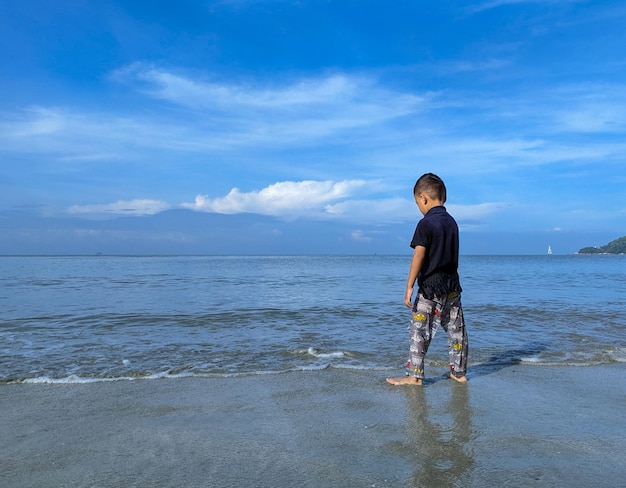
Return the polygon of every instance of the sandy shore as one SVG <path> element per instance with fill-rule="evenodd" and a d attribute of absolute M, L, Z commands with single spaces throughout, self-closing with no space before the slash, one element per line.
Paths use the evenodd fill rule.
<path fill-rule="evenodd" d="M 388 386 L 383 373 L 331 370 L 224 379 L 200 378 L 104 382 L 87 384 L 24 384 L 0 385 L 0 484 L 4 487 L 356 487 L 537 486 L 598 487 L 621 486 L 626 478 L 626 421 L 626 365 L 569 368 L 516 365 L 500 369 L 474 368 L 467 386 L 438 377 L 429 379 L 423 388 Z"/>

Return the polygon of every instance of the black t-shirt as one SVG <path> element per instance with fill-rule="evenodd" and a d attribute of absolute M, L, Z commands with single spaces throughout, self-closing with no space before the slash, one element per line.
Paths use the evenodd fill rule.
<path fill-rule="evenodd" d="M 427 298 L 431 299 L 436 296 L 444 297 L 454 292 L 462 292 L 458 272 L 459 238 L 458 226 L 454 219 L 446 210 L 444 206 L 438 206 L 430 209 L 418 223 L 410 247 L 422 246 L 426 248 L 425 257 L 418 278 L 419 292 Z"/>

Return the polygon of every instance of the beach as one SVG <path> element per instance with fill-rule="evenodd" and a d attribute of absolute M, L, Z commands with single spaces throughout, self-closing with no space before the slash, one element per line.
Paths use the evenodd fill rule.
<path fill-rule="evenodd" d="M 444 379 L 444 371 L 433 370 L 423 387 L 393 387 L 384 382 L 390 372 L 337 370 L 306 371 L 234 377 L 103 381 L 61 384 L 0 384 L 2 446 L 0 460 L 2 487 L 145 487 L 229 487 L 242 486 L 275 487 L 568 486 L 621 486 L 626 473 L 626 424 L 622 418 L 626 399 L 626 365 L 619 363 L 592 367 L 550 367 L 523 365 L 477 367 L 470 371 L 467 386 Z"/>

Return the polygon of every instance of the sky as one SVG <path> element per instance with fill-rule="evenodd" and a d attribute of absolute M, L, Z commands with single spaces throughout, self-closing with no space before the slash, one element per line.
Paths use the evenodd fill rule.
<path fill-rule="evenodd" d="M 447 183 L 447 208 L 459 223 L 462 254 L 545 254 L 549 245 L 556 254 L 571 254 L 586 246 L 600 246 L 626 234 L 626 4 L 622 1 L 550 0 L 299 0 L 117 0 L 1 0 L 0 5 L 0 254 L 410 254 L 411 235 L 421 216 L 411 193 L 418 176 L 433 171 Z"/>

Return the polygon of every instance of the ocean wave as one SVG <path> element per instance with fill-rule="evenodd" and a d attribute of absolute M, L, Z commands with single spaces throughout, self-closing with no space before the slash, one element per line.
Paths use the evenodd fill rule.
<path fill-rule="evenodd" d="M 0 384 L 67 385 L 73 385 L 127 381 L 182 380 L 190 378 L 201 379 L 232 379 L 256 376 L 271 376 L 295 373 L 317 372 L 327 370 L 347 371 L 371 373 L 402 370 L 402 366 L 384 366 L 372 364 L 333 364 L 325 362 L 298 366 L 280 370 L 265 370 L 238 372 L 187 372 L 175 373 L 167 371 L 142 375 L 108 377 L 86 377 L 75 375 L 60 377 L 42 376 L 4 381 L 0 381 Z M 614 361 L 549 361 L 539 358 L 526 358 L 515 361 L 489 361 L 470 363 L 468 370 L 468 375 L 477 374 L 481 370 L 499 369 L 517 366 L 524 367 L 543 367 L 547 368 L 560 367 L 572 368 L 600 366 L 626 362 L 622 356 Z M 447 364 L 443 361 L 426 362 L 431 375 L 436 375 L 442 370 L 447 369 Z"/>
<path fill-rule="evenodd" d="M 249 350 L 202 351 L 179 349 L 161 350 L 156 358 L 154 354 L 110 356 L 101 355 L 93 362 L 74 357 L 66 358 L 59 355 L 44 368 L 32 368 L 28 358 L 17 359 L 0 365 L 0 384 L 17 383 L 46 384 L 80 384 L 98 382 L 193 378 L 233 378 L 258 375 L 270 375 L 301 371 L 315 371 L 331 369 L 372 372 L 381 371 L 404 370 L 403 352 L 394 343 L 393 347 L 382 345 L 379 350 L 358 351 L 341 348 L 339 344 L 330 344 L 323 347 L 311 346 L 294 349 L 282 348 L 267 350 L 260 348 Z M 484 341 L 471 352 L 469 363 L 470 375 L 472 368 L 498 368 L 520 365 L 537 367 L 546 366 L 582 367 L 626 362 L 626 346 L 562 348 L 549 343 L 543 344 L 528 343 L 511 349 Z M 432 349 L 426 359 L 428 370 L 448 369 L 448 356 L 445 341 L 440 341 Z M 242 357 L 247 359 L 243 362 L 238 360 Z"/>
<path fill-rule="evenodd" d="M 398 369 L 394 367 L 384 367 L 371 364 L 332 364 L 328 362 L 289 367 L 281 370 L 265 370 L 234 372 L 179 372 L 166 371 L 162 372 L 141 374 L 130 376 L 85 377 L 74 374 L 62 377 L 53 377 L 46 375 L 32 378 L 14 379 L 0 383 L 11 384 L 84 384 L 108 382 L 158 380 L 173 380 L 191 378 L 217 379 L 280 375 L 289 373 L 323 371 L 329 369 L 359 371 L 388 371 Z"/>

